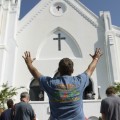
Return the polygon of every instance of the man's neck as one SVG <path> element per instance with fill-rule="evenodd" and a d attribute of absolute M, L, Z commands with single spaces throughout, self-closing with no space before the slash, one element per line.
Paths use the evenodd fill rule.
<path fill-rule="evenodd" d="M 28 100 L 27 100 L 23 98 L 21 101 L 27 103 L 28 103 Z"/>
<path fill-rule="evenodd" d="M 108 95 L 106 96 L 108 97 L 116 95 L 114 94 L 110 94 Z"/>

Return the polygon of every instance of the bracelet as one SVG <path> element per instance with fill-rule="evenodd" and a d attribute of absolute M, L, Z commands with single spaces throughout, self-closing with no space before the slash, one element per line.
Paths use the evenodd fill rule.
<path fill-rule="evenodd" d="M 99 58 L 95 58 L 95 60 L 99 60 Z"/>

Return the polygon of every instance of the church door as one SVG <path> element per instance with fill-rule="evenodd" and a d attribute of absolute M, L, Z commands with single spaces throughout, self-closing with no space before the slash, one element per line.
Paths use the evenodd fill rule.
<path fill-rule="evenodd" d="M 35 79 L 34 78 L 30 84 L 30 91 L 29 89 L 30 99 L 32 101 L 44 101 L 44 91 L 40 88 L 39 81 Z"/>

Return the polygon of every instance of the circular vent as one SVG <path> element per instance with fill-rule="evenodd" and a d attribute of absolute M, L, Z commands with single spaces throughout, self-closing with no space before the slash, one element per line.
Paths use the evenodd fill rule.
<path fill-rule="evenodd" d="M 50 8 L 50 12 L 55 16 L 61 16 L 66 12 L 67 8 L 65 4 L 61 2 L 57 2 L 53 4 Z"/>

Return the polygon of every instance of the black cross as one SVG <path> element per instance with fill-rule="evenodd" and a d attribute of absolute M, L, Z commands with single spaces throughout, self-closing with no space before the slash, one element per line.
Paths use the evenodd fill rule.
<path fill-rule="evenodd" d="M 59 6 L 58 6 L 55 8 L 59 11 L 61 7 Z"/>
<path fill-rule="evenodd" d="M 53 40 L 58 40 L 58 50 L 61 51 L 61 40 L 65 40 L 66 38 L 65 37 L 61 37 L 61 35 L 62 34 L 58 33 L 58 38 L 53 38 Z"/>

